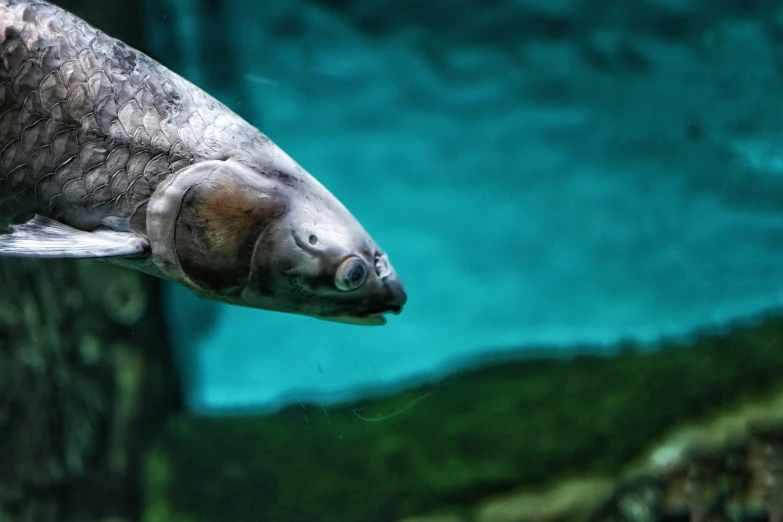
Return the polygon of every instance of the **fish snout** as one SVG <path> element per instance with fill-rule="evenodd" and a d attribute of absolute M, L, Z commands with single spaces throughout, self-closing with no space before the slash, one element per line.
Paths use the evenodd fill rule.
<path fill-rule="evenodd" d="M 402 310 L 407 301 L 407 294 L 402 283 L 396 274 L 390 274 L 389 276 L 385 277 L 383 281 L 388 295 L 387 304 L 390 313 L 399 314 Z"/>

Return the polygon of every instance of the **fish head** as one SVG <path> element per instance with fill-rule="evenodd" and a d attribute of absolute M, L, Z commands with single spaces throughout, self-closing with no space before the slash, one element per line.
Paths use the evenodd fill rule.
<path fill-rule="evenodd" d="M 407 298 L 404 288 L 387 255 L 351 215 L 339 207 L 327 206 L 322 199 L 317 205 L 312 201 L 296 199 L 280 218 L 260 236 L 253 255 L 251 279 L 243 294 L 246 301 L 262 308 L 285 308 L 293 312 L 335 321 L 359 324 L 385 324 L 385 313 L 400 313 Z"/>
<path fill-rule="evenodd" d="M 188 287 L 201 297 L 244 306 L 303 315 L 334 321 L 365 325 L 385 325 L 387 313 L 399 314 L 407 299 L 406 292 L 388 257 L 358 221 L 337 198 L 278 147 L 270 143 L 263 155 L 197 163 L 170 177 L 155 190 L 147 209 L 147 229 L 154 263 L 165 276 Z"/>

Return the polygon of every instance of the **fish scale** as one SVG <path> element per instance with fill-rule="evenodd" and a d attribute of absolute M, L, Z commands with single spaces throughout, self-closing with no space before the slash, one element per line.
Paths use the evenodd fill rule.
<path fill-rule="evenodd" d="M 96 229 L 106 217 L 126 218 L 148 199 L 161 180 L 197 160 L 227 158 L 237 142 L 263 143 L 265 136 L 206 93 L 143 54 L 97 30 L 66 11 L 46 3 L 15 0 L 0 0 L 0 195 L 0 222 L 21 221 L 36 213 L 85 230 Z"/>

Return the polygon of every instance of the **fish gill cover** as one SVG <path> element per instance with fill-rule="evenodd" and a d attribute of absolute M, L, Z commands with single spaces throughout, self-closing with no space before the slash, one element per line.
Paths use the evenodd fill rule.
<path fill-rule="evenodd" d="M 593 1 L 460 3 L 443 0 L 421 10 L 412 2 L 227 1 L 215 3 L 180 0 L 166 5 L 175 12 L 177 46 L 156 18 L 151 32 L 155 56 L 222 99 L 278 143 L 340 198 L 388 251 L 410 294 L 405 313 L 379 328 L 368 329 L 208 303 L 172 286 L 169 305 L 177 345 L 187 368 L 189 405 L 199 411 L 251 408 L 273 409 L 297 400 L 340 401 L 375 386 L 392 386 L 446 372 L 492 349 L 524 351 L 526 346 L 548 344 L 570 354 L 580 344 L 608 353 L 623 339 L 650 342 L 778 309 L 783 299 L 783 251 L 781 127 L 783 10 L 765 2 L 644 1 L 635 3 Z M 215 20 L 227 28 L 215 35 Z"/>

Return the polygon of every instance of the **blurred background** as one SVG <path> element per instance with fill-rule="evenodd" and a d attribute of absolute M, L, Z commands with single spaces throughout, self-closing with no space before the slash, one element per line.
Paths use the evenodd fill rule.
<path fill-rule="evenodd" d="M 530 520 L 766 520 L 780 510 L 783 494 L 774 488 L 781 395 L 783 272 L 783 7 L 773 0 L 494 0 L 483 3 L 448 0 L 144 0 L 137 2 L 66 0 L 55 2 L 149 55 L 218 98 L 269 136 L 340 198 L 390 256 L 409 293 L 406 310 L 381 328 L 364 328 L 222 305 L 198 299 L 180 287 L 148 281 L 136 282 L 147 306 L 121 333 L 156 373 L 111 374 L 132 391 L 151 379 L 165 392 L 143 403 L 120 398 L 101 412 L 116 420 L 118 408 L 135 412 L 135 428 L 115 428 L 132 440 L 122 483 L 136 491 L 117 514 L 110 505 L 93 512 L 153 522 L 520 522 Z M 146 429 L 148 408 L 165 411 Z"/>
<path fill-rule="evenodd" d="M 193 299 L 184 289 L 172 288 L 169 303 L 175 343 L 188 367 L 186 384 L 189 406 L 205 413 L 235 408 L 272 409 L 304 399 L 330 403 L 378 388 L 393 389 L 474 364 L 489 351 L 523 356 L 526 347 L 542 345 L 569 354 L 585 343 L 606 354 L 622 339 L 648 343 L 745 318 L 779 306 L 783 297 L 783 253 L 781 124 L 783 8 L 737 2 L 716 8 L 714 2 L 523 1 L 498 1 L 485 5 L 436 1 L 425 8 L 412 1 L 234 1 L 157 3 L 142 10 L 148 48 L 156 57 L 216 95 L 268 135 L 332 190 L 388 251 L 411 296 L 404 314 L 382 329 L 365 329 L 218 306 Z M 192 317 L 210 316 L 203 330 L 194 331 Z"/>

